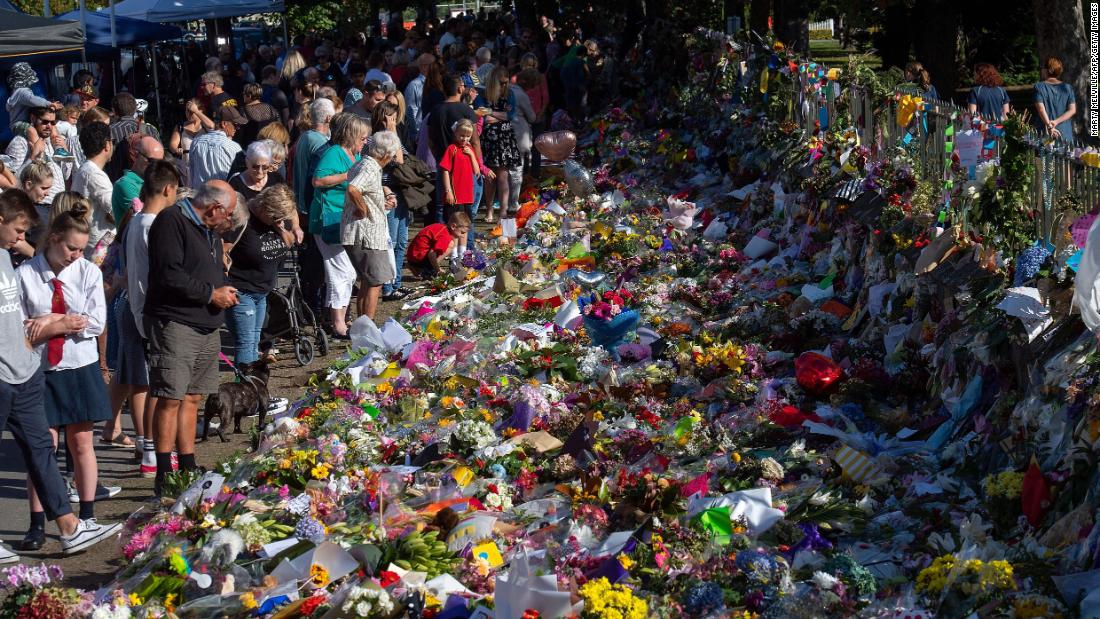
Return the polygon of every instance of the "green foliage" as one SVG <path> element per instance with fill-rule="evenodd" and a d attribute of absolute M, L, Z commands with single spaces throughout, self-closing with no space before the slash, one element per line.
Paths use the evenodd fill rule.
<path fill-rule="evenodd" d="M 328 1 L 330 2 L 298 3 L 287 3 L 287 24 L 291 33 L 317 32 L 328 32 L 335 29 L 341 11 L 339 3 Z"/>
<path fill-rule="evenodd" d="M 44 4 L 42 0 L 12 0 L 12 4 L 21 11 L 31 15 L 43 15 Z M 49 0 L 50 12 L 51 16 L 68 12 L 79 8 L 79 0 Z M 108 6 L 107 0 L 86 0 L 85 7 L 89 11 Z"/>
<path fill-rule="evenodd" d="M 1001 157 L 1000 182 L 994 174 L 981 190 L 981 195 L 970 214 L 971 221 L 982 228 L 998 247 L 1014 254 L 1031 244 L 1036 234 L 1035 224 L 1032 219 L 1031 196 L 1031 184 L 1034 173 L 1034 155 L 1024 140 L 1029 129 L 1028 120 L 1019 114 L 1011 113 L 1004 119 L 1005 141 Z"/>
<path fill-rule="evenodd" d="M 163 497 L 176 498 L 181 494 L 195 482 L 203 476 L 203 472 L 197 469 L 193 470 L 182 470 L 166 473 L 162 490 Z"/>

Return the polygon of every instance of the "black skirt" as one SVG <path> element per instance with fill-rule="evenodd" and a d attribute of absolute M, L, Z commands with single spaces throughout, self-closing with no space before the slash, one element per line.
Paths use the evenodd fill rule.
<path fill-rule="evenodd" d="M 80 368 L 45 372 L 45 393 L 44 402 L 47 421 L 50 427 L 59 427 L 71 424 L 104 421 L 112 416 L 106 385 L 97 363 L 93 362 Z"/>

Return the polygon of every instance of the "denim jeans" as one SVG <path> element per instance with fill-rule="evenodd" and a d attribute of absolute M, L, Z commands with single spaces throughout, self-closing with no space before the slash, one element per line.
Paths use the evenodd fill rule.
<path fill-rule="evenodd" d="M 401 287 L 402 281 L 402 272 L 408 244 L 409 210 L 403 198 L 399 194 L 397 207 L 387 212 L 387 220 L 390 240 L 393 246 L 396 276 L 392 283 L 383 285 L 382 294 L 387 295 L 392 293 Z"/>
<path fill-rule="evenodd" d="M 233 338 L 235 351 L 234 363 L 238 365 L 255 362 L 259 357 L 259 343 L 266 313 L 267 303 L 266 294 L 240 291 L 238 305 L 229 308 L 226 314 L 226 324 Z"/>
<path fill-rule="evenodd" d="M 55 454 L 56 450 L 46 420 L 44 408 L 44 373 L 40 371 L 23 384 L 13 385 L 0 382 L 0 430 L 6 429 L 10 431 L 21 453 L 28 477 L 35 487 L 48 519 L 53 520 L 72 512 L 66 487 L 59 470 Z"/>
<path fill-rule="evenodd" d="M 474 183 L 474 197 L 471 209 L 467 213 L 472 222 L 476 222 L 476 218 L 484 191 L 484 176 L 475 176 Z M 472 251 L 475 246 L 475 226 L 472 224 L 468 232 L 467 245 L 466 249 Z"/>
<path fill-rule="evenodd" d="M 120 304 L 128 306 L 128 300 L 123 294 L 117 294 L 111 302 L 107 312 L 106 323 L 107 338 L 106 357 L 108 367 L 112 370 L 117 370 L 117 362 L 119 346 L 119 333 L 120 327 L 116 315 L 117 308 Z"/>
<path fill-rule="evenodd" d="M 437 166 L 436 172 L 435 195 L 435 200 L 434 209 L 427 217 L 427 223 L 445 223 L 444 208 L 444 201 L 443 178 L 444 170 Z"/>

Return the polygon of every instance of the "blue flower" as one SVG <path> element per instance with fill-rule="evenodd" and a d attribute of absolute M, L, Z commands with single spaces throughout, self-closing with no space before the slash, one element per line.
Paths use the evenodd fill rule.
<path fill-rule="evenodd" d="M 1037 276 L 1043 263 L 1051 254 L 1050 250 L 1045 246 L 1041 245 L 1026 248 L 1017 258 L 1015 271 L 1013 285 L 1017 287 L 1021 286 L 1027 281 L 1032 279 Z"/>
<path fill-rule="evenodd" d="M 700 582 L 685 591 L 681 599 L 681 603 L 685 612 L 692 616 L 703 616 L 720 611 L 724 608 L 724 599 L 721 587 L 714 582 Z"/>
<path fill-rule="evenodd" d="M 295 528 L 295 536 L 301 539 L 305 539 L 317 544 L 321 543 L 325 539 L 326 535 L 325 527 L 322 523 L 311 517 L 301 518 Z"/>

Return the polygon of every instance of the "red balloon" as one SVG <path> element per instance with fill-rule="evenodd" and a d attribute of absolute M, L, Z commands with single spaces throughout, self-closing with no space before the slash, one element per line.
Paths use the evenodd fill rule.
<path fill-rule="evenodd" d="M 798 357 L 795 362 L 795 373 L 798 384 L 806 391 L 816 396 L 825 395 L 830 391 L 843 379 L 844 373 L 842 368 L 832 360 L 825 356 L 815 352 L 805 352 Z"/>

